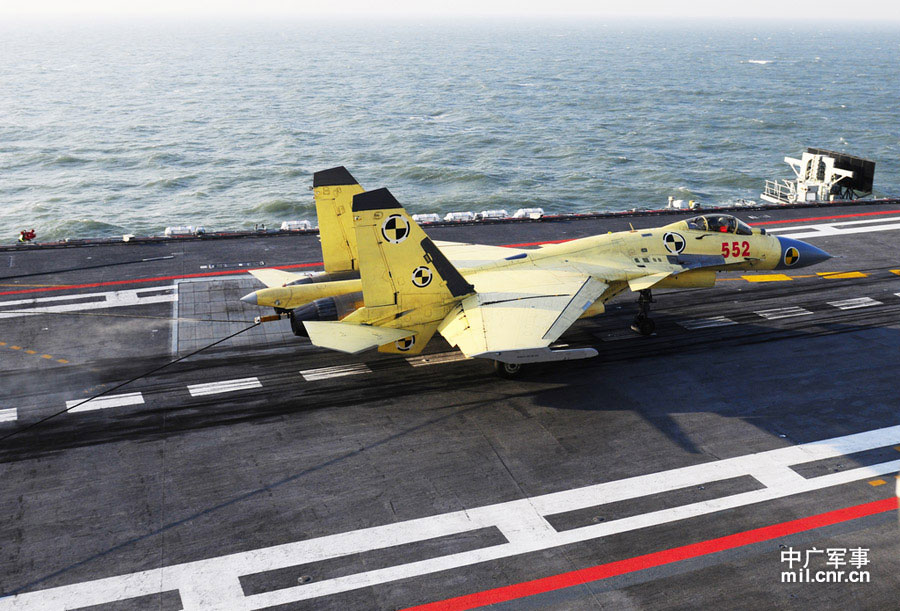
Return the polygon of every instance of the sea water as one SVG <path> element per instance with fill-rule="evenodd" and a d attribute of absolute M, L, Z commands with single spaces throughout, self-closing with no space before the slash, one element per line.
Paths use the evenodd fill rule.
<path fill-rule="evenodd" d="M 312 21 L 150 22 L 2 23 L 0 31 L 0 242 L 13 241 L 21 229 L 35 227 L 39 239 L 158 233 L 167 225 L 202 225 L 209 231 L 279 225 L 283 220 L 316 219 L 310 189 L 313 171 L 344 164 L 366 189 L 387 186 L 412 213 L 541 207 L 548 213 L 664 207 L 669 196 L 712 204 L 758 198 L 766 179 L 792 176 L 782 157 L 799 155 L 806 146 L 828 148 L 876 160 L 876 195 L 900 196 L 900 26 L 825 24 L 609 21 L 605 20 L 357 20 L 338 18 Z"/>

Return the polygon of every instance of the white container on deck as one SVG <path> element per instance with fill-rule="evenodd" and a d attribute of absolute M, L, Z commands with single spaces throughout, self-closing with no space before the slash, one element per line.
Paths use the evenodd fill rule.
<path fill-rule="evenodd" d="M 504 219 L 509 217 L 507 210 L 499 209 L 501 210 L 486 210 L 479 212 L 475 214 L 475 220 L 496 219 Z"/>
<path fill-rule="evenodd" d="M 522 208 L 524 209 L 519 209 L 514 213 L 513 217 L 518 219 L 525 218 L 536 220 L 541 218 L 544 214 L 544 210 L 541 208 Z"/>
<path fill-rule="evenodd" d="M 452 221 L 459 222 L 472 221 L 475 217 L 474 213 L 468 211 L 466 212 L 450 212 L 445 215 L 443 221 Z"/>
<path fill-rule="evenodd" d="M 164 235 L 168 237 L 187 236 L 194 235 L 194 227 L 190 226 L 171 226 L 165 228 Z"/>
<path fill-rule="evenodd" d="M 312 225 L 310 221 L 303 219 L 305 220 L 298 220 L 286 221 L 282 222 L 280 229 L 283 231 L 293 231 L 308 230 L 312 229 Z"/>

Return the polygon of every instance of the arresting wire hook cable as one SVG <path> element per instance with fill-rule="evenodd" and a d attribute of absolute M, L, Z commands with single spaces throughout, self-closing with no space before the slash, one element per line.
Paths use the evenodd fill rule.
<path fill-rule="evenodd" d="M 0 443 L 16 435 L 23 433 L 84 404 L 123 387 L 131 383 L 155 373 L 165 368 L 189 358 L 201 352 L 217 345 L 254 328 L 260 325 L 262 322 L 256 322 L 251 325 L 194 351 L 127 380 L 81 401 L 76 404 L 54 413 L 30 424 L 20 429 L 14 431 L 0 438 Z"/>

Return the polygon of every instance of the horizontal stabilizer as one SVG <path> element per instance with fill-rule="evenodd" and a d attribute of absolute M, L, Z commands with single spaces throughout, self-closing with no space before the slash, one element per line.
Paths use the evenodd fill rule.
<path fill-rule="evenodd" d="M 354 354 L 392 342 L 416 335 L 415 331 L 332 321 L 302 321 L 312 343 L 317 346 L 347 353 Z"/>
<path fill-rule="evenodd" d="M 546 347 L 540 348 L 480 353 L 469 355 L 476 358 L 487 358 L 506 363 L 515 364 L 572 360 L 591 358 L 598 355 L 598 351 L 593 348 L 565 349 L 554 350 Z"/>
<path fill-rule="evenodd" d="M 256 269 L 248 272 L 268 287 L 282 287 L 306 276 L 277 269 Z"/>

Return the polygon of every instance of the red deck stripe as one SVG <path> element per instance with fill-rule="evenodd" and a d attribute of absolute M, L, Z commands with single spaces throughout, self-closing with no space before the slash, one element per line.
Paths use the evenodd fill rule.
<path fill-rule="evenodd" d="M 72 285 L 63 285 L 48 287 L 30 288 L 5 291 L 0 292 L 0 295 L 10 295 L 26 293 L 103 287 L 127 284 L 155 282 L 189 278 L 239 274 L 245 273 L 253 269 L 292 269 L 322 266 L 322 262 L 309 263 L 275 266 L 264 268 L 244 268 L 240 269 L 165 276 L 109 281 Z"/>
<path fill-rule="evenodd" d="M 63 285 L 50 287 L 30 288 L 0 291 L 0 296 L 7 295 L 88 288 L 94 288 L 127 284 L 142 283 L 211 276 L 240 274 L 256 268 L 243 268 L 245 269 L 177 275 L 111 281 L 72 285 Z M 839 215 L 749 223 L 754 226 L 803 222 L 900 213 L 900 209 L 896 210 L 878 211 Z M 512 248 L 564 243 L 571 239 L 544 241 L 502 245 L 503 246 Z M 290 269 L 322 266 L 323 262 L 315 262 L 271 267 L 270 269 Z"/>
<path fill-rule="evenodd" d="M 522 598 L 647 569 L 761 542 L 897 509 L 899 504 L 896 496 L 885 499 L 815 515 L 670 549 L 535 580 L 489 590 L 408 608 L 403 611 L 461 611 Z"/>

